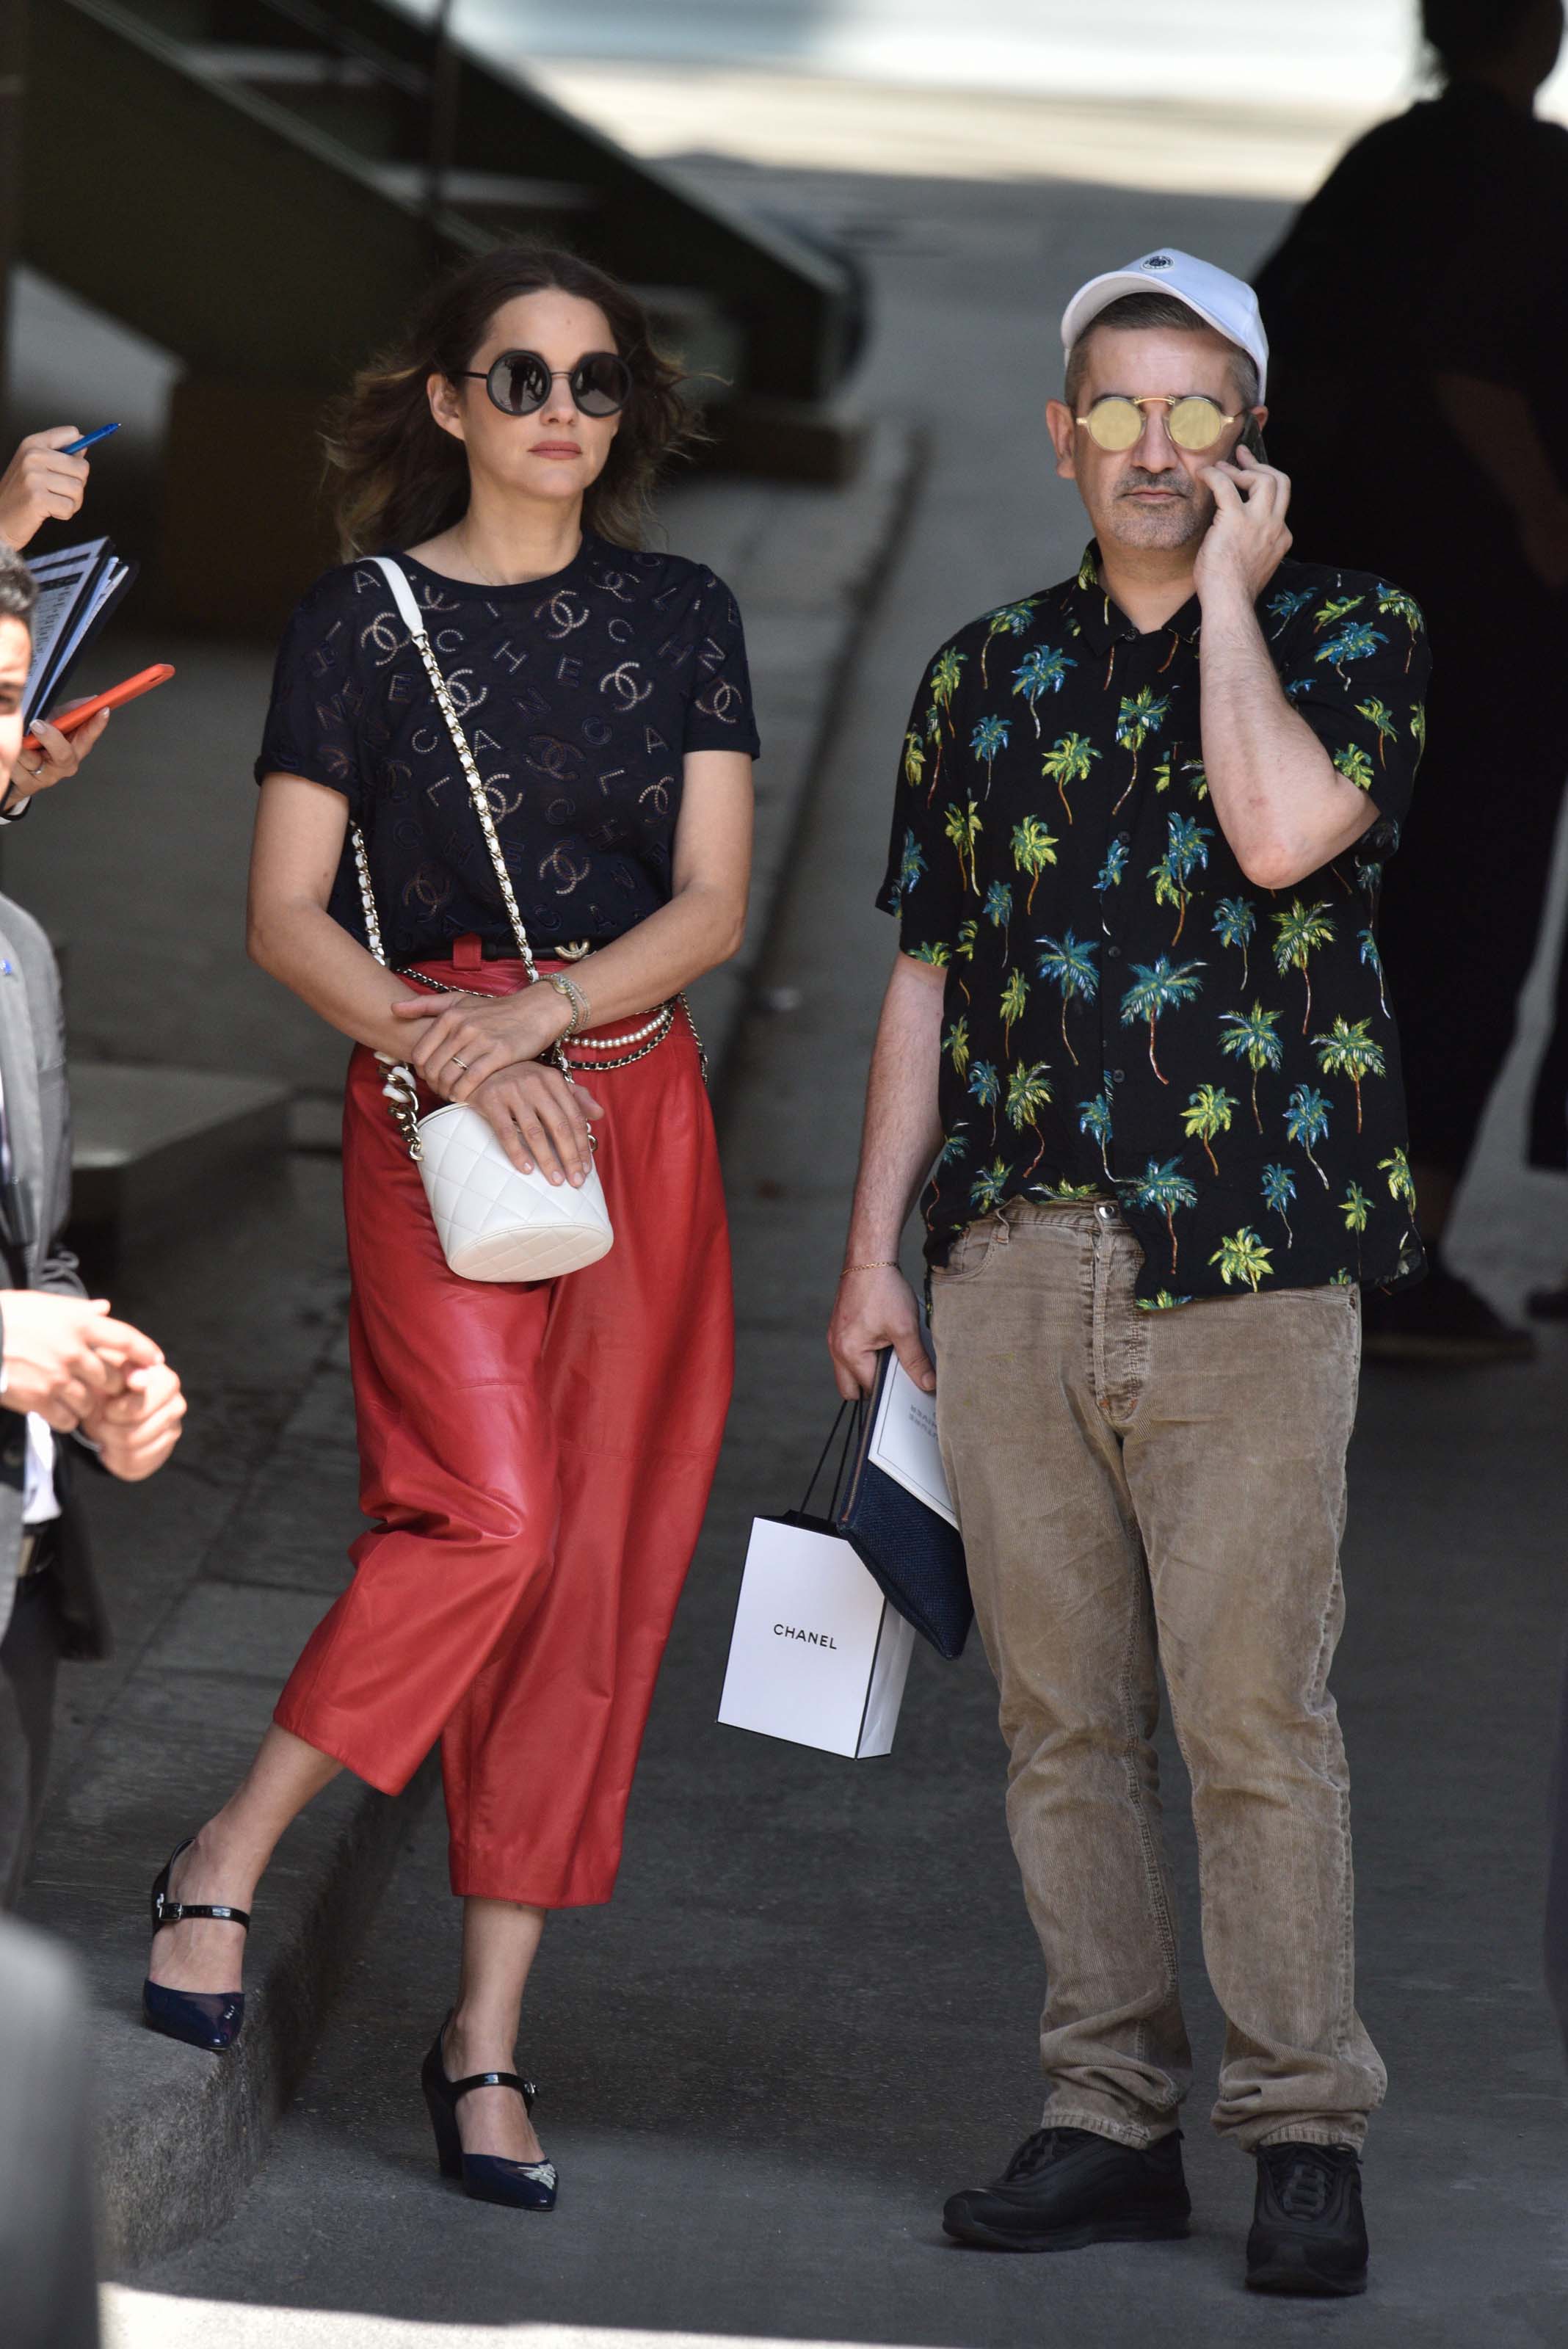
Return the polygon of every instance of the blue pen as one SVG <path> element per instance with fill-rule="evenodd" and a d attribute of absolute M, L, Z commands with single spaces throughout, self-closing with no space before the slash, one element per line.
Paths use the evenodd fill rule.
<path fill-rule="evenodd" d="M 66 454 L 78 454 L 108 437 L 120 429 L 120 425 L 117 422 L 108 424 L 65 445 L 59 453 Z"/>

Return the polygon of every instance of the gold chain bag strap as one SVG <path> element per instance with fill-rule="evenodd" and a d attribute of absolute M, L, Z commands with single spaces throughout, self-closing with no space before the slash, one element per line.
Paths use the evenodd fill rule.
<path fill-rule="evenodd" d="M 461 1277 L 487 1281 L 530 1281 L 558 1277 L 597 1260 L 613 1246 L 613 1233 L 597 1167 L 592 1167 L 581 1185 L 552 1185 L 536 1167 L 525 1174 L 512 1164 L 489 1122 L 468 1103 L 451 1103 L 419 1118 L 416 1077 L 408 1062 L 393 1063 L 381 1055 L 389 1071 L 384 1087 L 393 1116 L 419 1168 L 446 1260 Z M 464 772 L 530 985 L 540 981 L 497 836 L 486 793 L 408 580 L 395 561 L 377 556 L 411 642 L 419 651 Z M 362 830 L 354 823 L 351 835 L 369 951 L 387 968 Z M 568 1083 L 575 1080 L 559 1042 L 550 1055 Z"/>

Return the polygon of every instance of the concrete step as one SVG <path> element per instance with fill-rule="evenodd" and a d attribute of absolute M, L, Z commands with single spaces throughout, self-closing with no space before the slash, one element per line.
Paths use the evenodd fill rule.
<path fill-rule="evenodd" d="M 73 1154 L 73 1235 L 98 1276 L 109 1273 L 126 1248 L 155 1243 L 194 1213 L 208 1215 L 239 1206 L 275 1171 L 289 1139 L 290 1088 L 272 1079 L 237 1076 L 176 1067 L 121 1064 L 88 1060 L 72 1061 Z"/>

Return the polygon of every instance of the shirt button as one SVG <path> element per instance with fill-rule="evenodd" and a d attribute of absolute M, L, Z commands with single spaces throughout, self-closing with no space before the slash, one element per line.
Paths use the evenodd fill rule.
<path fill-rule="evenodd" d="M 1120 958 L 1122 950 L 1117 943 L 1110 942 L 1107 946 L 1106 951 L 1108 959 L 1114 959 Z"/>
<path fill-rule="evenodd" d="M 1130 848 L 1132 842 L 1131 833 L 1124 830 L 1116 836 L 1117 843 L 1124 848 Z"/>
<path fill-rule="evenodd" d="M 1125 1081 L 1125 1071 L 1119 1068 L 1111 1071 L 1111 1077 L 1113 1083 L 1119 1084 Z"/>

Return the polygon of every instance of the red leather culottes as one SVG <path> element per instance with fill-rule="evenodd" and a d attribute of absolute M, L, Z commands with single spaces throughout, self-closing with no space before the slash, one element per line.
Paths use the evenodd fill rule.
<path fill-rule="evenodd" d="M 353 1290 L 350 1336 L 365 1514 L 378 1522 L 353 1545 L 354 1579 L 312 1635 L 279 1701 L 276 1722 L 388 1793 L 401 1789 L 439 1735 L 450 1828 L 452 1891 L 552 1907 L 603 1903 L 613 1890 L 632 1777 L 659 1665 L 706 1506 L 731 1393 L 733 1340 L 728 1236 L 712 1123 L 691 1028 L 680 1013 L 669 1036 L 644 1060 L 586 1080 L 608 1113 L 595 1127 L 616 1245 L 599 1263 L 550 1283 L 484 1285 L 456 1277 L 442 1257 L 419 1174 L 389 1116 L 375 1057 L 357 1049 L 348 1071 L 344 1129 L 345 1206 Z M 430 976 L 500 995 L 524 983 L 521 963 L 469 961 L 459 941 L 458 962 L 420 965 Z"/>

